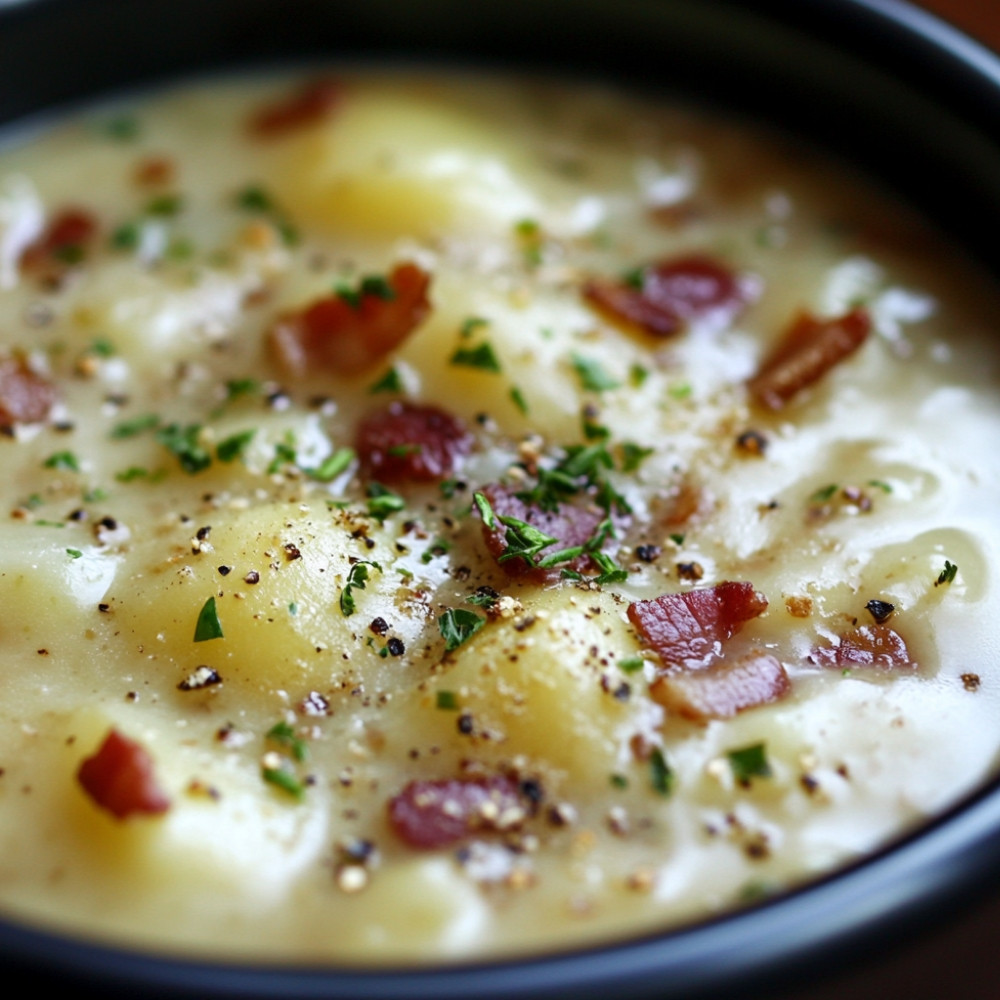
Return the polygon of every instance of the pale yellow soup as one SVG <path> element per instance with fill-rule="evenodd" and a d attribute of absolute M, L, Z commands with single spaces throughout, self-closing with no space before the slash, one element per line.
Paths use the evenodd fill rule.
<path fill-rule="evenodd" d="M 0 444 L 4 515 L 0 523 L 0 908 L 7 919 L 183 955 L 380 964 L 542 952 L 673 927 L 731 910 L 865 856 L 953 804 L 994 774 L 997 753 L 1000 442 L 995 294 L 960 255 L 857 179 L 774 137 L 619 94 L 522 81 L 354 71 L 334 74 L 338 96 L 316 115 L 262 137 L 246 126 L 301 86 L 300 78 L 218 81 L 91 112 L 0 154 L 0 347 L 56 395 L 43 418 L 11 421 Z M 748 580 L 769 604 L 733 641 L 774 655 L 790 681 L 786 695 L 722 718 L 686 719 L 652 696 L 665 666 L 626 614 L 632 602 L 720 584 Z M 491 482 L 523 483 L 564 460 L 567 447 L 601 442 L 611 461 L 602 474 L 632 511 L 615 523 L 607 550 L 619 574 L 600 584 L 593 572 L 511 576 L 486 549 L 475 491 Z M 407 261 L 430 275 L 428 313 L 398 345 L 351 375 L 313 364 L 293 378 L 268 346 L 274 322 Z M 697 253 L 725 263 L 749 296 L 735 316 L 694 317 L 674 337 L 658 338 L 596 307 L 581 292 L 587 280 Z M 472 447 L 438 481 L 390 483 L 396 509 L 374 510 L 355 438 L 359 418 L 395 400 L 437 405 L 465 425 Z M 484 774 L 530 782 L 533 809 L 434 849 L 412 845 L 390 819 L 390 805 L 413 781 L 480 780 Z M 755 401 L 746 386 L 797 314 L 834 318 L 862 307 L 873 327 L 866 342 L 774 412 Z M 144 750 L 166 808 L 115 817 L 77 776 L 112 729 Z M 871 600 L 893 605 L 888 625 L 906 640 L 907 666 L 825 666 L 812 655 L 872 621 Z M 62 247 L 38 273 L 29 252 L 66 208 L 86 210 L 97 225 L 84 246 Z M 459 608 L 476 629 L 448 650 L 440 620 Z M 208 461 L 185 470 L 171 425 Z M 497 592 L 493 608 L 469 601 L 482 586 Z"/>

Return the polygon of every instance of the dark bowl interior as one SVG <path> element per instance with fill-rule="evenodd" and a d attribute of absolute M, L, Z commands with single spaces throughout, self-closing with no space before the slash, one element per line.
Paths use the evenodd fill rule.
<path fill-rule="evenodd" d="M 0 122 L 15 124 L 110 92 L 210 70 L 323 58 L 443 61 L 611 79 L 775 123 L 877 175 L 918 206 L 1000 277 L 1000 152 L 992 132 L 1000 117 L 1000 60 L 930 17 L 894 0 L 477 0 L 363 0 L 16 0 L 0 5 Z M 755 996 L 884 949 L 919 927 L 944 918 L 992 885 L 1000 872 L 1000 788 L 993 785 L 917 834 L 864 863 L 772 902 L 685 930 L 608 948 L 516 962 L 391 972 L 245 968 L 168 960 L 73 942 L 0 921 L 0 960 L 9 972 L 28 971 L 36 984 L 72 985 L 77 994 L 296 998 L 557 998 Z"/>

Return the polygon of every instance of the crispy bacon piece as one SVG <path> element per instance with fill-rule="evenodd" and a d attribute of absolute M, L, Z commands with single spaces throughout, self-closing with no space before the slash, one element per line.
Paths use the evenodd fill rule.
<path fill-rule="evenodd" d="M 675 335 L 691 320 L 712 316 L 728 322 L 739 312 L 751 295 L 750 287 L 725 266 L 707 256 L 691 255 L 657 263 L 640 270 L 636 284 L 597 278 L 588 280 L 583 287 L 583 298 L 613 318 L 638 327 L 655 336 L 666 338 Z"/>
<path fill-rule="evenodd" d="M 319 122 L 337 106 L 343 94 L 343 86 L 333 79 L 317 79 L 305 83 L 294 92 L 274 102 L 263 106 L 255 111 L 248 123 L 249 133 L 260 138 L 273 138 Z"/>
<path fill-rule="evenodd" d="M 840 668 L 862 667 L 901 668 L 915 668 L 916 664 L 911 658 L 904 640 L 894 629 L 886 625 L 877 624 L 861 626 L 843 636 L 838 645 L 815 648 L 808 657 L 811 662 L 822 666 Z"/>
<path fill-rule="evenodd" d="M 674 669 L 659 675 L 650 686 L 650 696 L 670 712 L 695 721 L 729 718 L 746 709 L 778 700 L 788 694 L 792 686 L 781 662 L 771 654 L 756 650 L 732 661 L 722 659 L 703 669 Z"/>
<path fill-rule="evenodd" d="M 431 307 L 427 295 L 431 276 L 415 264 L 405 261 L 394 268 L 386 281 L 392 297 L 372 291 L 359 293 L 356 303 L 335 292 L 300 310 L 279 316 L 268 335 L 269 348 L 279 367 L 290 375 L 301 377 L 320 369 L 343 375 L 357 374 L 371 367 L 404 341 L 426 317 Z"/>
<path fill-rule="evenodd" d="M 77 773 L 78 782 L 97 805 L 121 819 L 134 815 L 160 815 L 169 808 L 170 802 L 156 782 L 151 758 L 139 744 L 123 736 L 112 728 L 95 754 L 82 762 Z"/>
<path fill-rule="evenodd" d="M 535 812 L 536 802 L 523 792 L 515 779 L 503 775 L 465 779 L 413 780 L 388 803 L 389 821 L 396 834 L 411 847 L 422 849 L 436 849 L 450 846 L 472 835 L 488 832 L 505 832 L 517 829 Z"/>
<path fill-rule="evenodd" d="M 768 601 L 747 582 L 723 582 L 712 587 L 665 595 L 635 602 L 628 607 L 628 617 L 638 631 L 666 665 L 682 665 L 695 668 L 707 666 L 712 659 L 721 655 L 723 643 L 741 629 L 744 623 L 762 614 L 768 606 Z"/>
<path fill-rule="evenodd" d="M 48 380 L 31 369 L 23 357 L 15 355 L 0 359 L 0 428 L 9 428 L 18 423 L 37 423 L 47 418 L 56 400 L 56 390 Z"/>
<path fill-rule="evenodd" d="M 363 471 L 367 477 L 386 483 L 413 481 L 432 481 L 449 475 L 454 469 L 457 459 L 468 453 L 474 440 L 459 419 L 436 407 L 394 400 L 385 408 L 370 414 L 361 421 L 356 431 L 356 449 L 360 457 Z"/>
<path fill-rule="evenodd" d="M 496 515 L 516 518 L 559 541 L 542 552 L 541 557 L 560 548 L 568 548 L 584 544 L 591 538 L 606 515 L 599 509 L 567 501 L 560 504 L 557 511 L 546 511 L 519 498 L 514 488 L 492 483 L 482 489 Z M 582 573 L 590 566 L 590 558 L 585 554 L 551 569 L 539 569 L 532 567 L 522 558 L 507 559 L 498 564 L 511 576 L 522 576 L 529 574 L 540 579 L 558 575 L 563 568 Z M 505 526 L 499 525 L 492 530 L 484 523 L 482 529 L 484 541 L 489 552 L 498 561 L 507 549 Z"/>
<path fill-rule="evenodd" d="M 76 207 L 67 207 L 52 217 L 42 234 L 24 250 L 19 263 L 25 271 L 43 279 L 57 280 L 65 270 L 85 254 L 98 232 L 97 220 L 91 211 Z"/>
<path fill-rule="evenodd" d="M 804 311 L 794 319 L 778 345 L 764 363 L 757 375 L 748 382 L 749 390 L 759 403 L 773 410 L 779 410 L 803 389 L 815 382 L 836 364 L 857 350 L 867 340 L 871 327 L 870 316 L 864 308 L 857 308 L 839 317 L 827 319 L 819 319 Z"/>

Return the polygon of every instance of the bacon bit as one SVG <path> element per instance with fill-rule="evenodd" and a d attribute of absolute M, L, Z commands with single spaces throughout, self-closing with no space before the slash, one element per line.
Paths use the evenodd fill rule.
<path fill-rule="evenodd" d="M 754 651 L 731 662 L 722 660 L 702 670 L 675 669 L 659 675 L 650 686 L 650 696 L 669 712 L 696 721 L 729 718 L 746 709 L 776 701 L 790 693 L 791 684 L 783 666 L 773 655 L 759 651 Z"/>
<path fill-rule="evenodd" d="M 452 845 L 471 835 L 487 832 L 508 832 L 519 828 L 536 810 L 536 804 L 522 793 L 518 782 L 506 776 L 482 777 L 468 779 L 416 780 L 409 783 L 388 804 L 390 824 L 398 836 L 410 846 L 420 849 L 436 849 Z"/>
<path fill-rule="evenodd" d="M 83 761 L 78 770 L 77 777 L 84 790 L 98 806 L 110 812 L 119 820 L 135 814 L 155 815 L 164 813 L 170 807 L 170 801 L 159 787 L 154 776 L 152 759 L 139 744 L 123 736 L 112 728 L 95 754 Z"/>
<path fill-rule="evenodd" d="M 56 400 L 56 390 L 50 382 L 31 369 L 23 357 L 15 355 L 0 360 L 0 428 L 8 429 L 19 423 L 37 423 L 47 418 Z"/>
<path fill-rule="evenodd" d="M 759 403 L 773 410 L 780 410 L 803 389 L 815 382 L 836 364 L 857 350 L 866 340 L 872 327 L 869 313 L 860 307 L 839 317 L 821 320 L 806 312 L 802 312 L 794 319 L 777 346 L 764 363 L 756 376 L 749 381 L 748 388 Z"/>
<path fill-rule="evenodd" d="M 356 449 L 360 457 L 364 475 L 382 482 L 431 481 L 452 474 L 457 459 L 469 452 L 473 439 L 458 419 L 438 407 L 395 401 L 383 409 L 370 414 L 361 421 L 356 431 Z"/>
<path fill-rule="evenodd" d="M 894 629 L 885 625 L 866 625 L 844 635 L 837 646 L 820 647 L 813 650 L 808 657 L 809 661 L 820 666 L 846 668 L 872 666 L 886 668 L 914 668 L 918 666 L 911 658 L 904 640 Z"/>
<path fill-rule="evenodd" d="M 431 308 L 427 293 L 430 281 L 429 274 L 412 262 L 404 262 L 393 269 L 387 282 L 393 293 L 390 300 L 372 292 L 360 293 L 358 304 L 352 304 L 339 294 L 331 294 L 300 310 L 278 316 L 268 335 L 269 348 L 278 366 L 287 374 L 302 377 L 321 368 L 336 374 L 350 375 L 360 373 L 378 362 L 403 342 L 424 320 Z"/>
<path fill-rule="evenodd" d="M 95 216 L 86 209 L 70 207 L 62 210 L 52 218 L 39 238 L 24 250 L 19 263 L 22 268 L 44 280 L 58 280 L 73 261 L 72 256 L 84 253 L 97 234 L 97 224 Z"/>
<path fill-rule="evenodd" d="M 746 622 L 762 614 L 768 606 L 767 599 L 747 582 L 724 582 L 714 586 L 635 602 L 628 607 L 628 618 L 666 665 L 683 665 L 690 668 L 704 667 L 721 654 L 721 644 L 738 632 Z"/>
<path fill-rule="evenodd" d="M 558 540 L 549 551 L 583 545 L 591 539 L 605 515 L 598 509 L 569 502 L 561 503 L 557 511 L 547 511 L 537 506 L 528 504 L 516 496 L 516 489 L 498 484 L 491 484 L 482 489 L 496 515 L 516 518 Z M 549 569 L 532 568 L 521 558 L 508 559 L 499 564 L 509 576 L 523 576 L 527 574 L 539 581 L 558 577 L 563 569 L 584 573 L 590 566 L 590 557 L 585 554 Z M 500 523 L 494 531 L 482 524 L 483 539 L 490 554 L 498 561 L 507 549 L 506 530 Z"/>
<path fill-rule="evenodd" d="M 248 131 L 257 138 L 274 138 L 321 121 L 339 104 L 343 94 L 343 86 L 333 79 L 318 79 L 306 82 L 292 93 L 274 102 L 265 105 L 255 111 L 248 122 Z"/>
<path fill-rule="evenodd" d="M 751 289 L 728 268 L 707 256 L 693 255 L 654 264 L 641 270 L 637 287 L 626 282 L 595 278 L 585 282 L 582 292 L 586 300 L 613 319 L 635 326 L 655 336 L 665 338 L 677 334 L 690 321 L 711 316 L 727 322 L 733 319 L 751 296 Z"/>

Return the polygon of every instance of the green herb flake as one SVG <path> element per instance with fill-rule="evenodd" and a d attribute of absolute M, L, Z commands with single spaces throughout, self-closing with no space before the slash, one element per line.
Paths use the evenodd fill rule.
<path fill-rule="evenodd" d="M 335 479 L 345 471 L 355 459 L 356 455 L 353 449 L 349 447 L 342 447 L 327 456 L 319 466 L 313 469 L 307 470 L 307 474 L 313 479 L 320 482 L 330 482 Z"/>
<path fill-rule="evenodd" d="M 487 341 L 472 348 L 457 348 L 448 361 L 454 365 L 473 368 L 492 373 L 501 373 L 502 368 L 493 348 Z"/>
<path fill-rule="evenodd" d="M 629 373 L 629 381 L 632 386 L 636 388 L 641 388 L 648 379 L 650 373 L 648 369 L 641 364 L 635 363 L 630 366 Z"/>
<path fill-rule="evenodd" d="M 686 536 L 682 533 L 671 533 L 669 537 L 676 545 L 681 546 L 684 544 Z"/>
<path fill-rule="evenodd" d="M 643 669 L 646 661 L 641 655 L 620 660 L 618 666 L 621 671 L 627 674 L 635 673 Z"/>
<path fill-rule="evenodd" d="M 139 120 L 133 115 L 122 114 L 105 121 L 100 129 L 108 138 L 122 142 L 133 141 L 140 135 L 141 131 Z"/>
<path fill-rule="evenodd" d="M 87 353 L 95 357 L 104 358 L 108 358 L 114 356 L 116 352 L 115 346 L 109 339 L 102 337 L 97 337 L 90 345 L 87 350 Z"/>
<path fill-rule="evenodd" d="M 154 197 L 146 203 L 144 210 L 147 215 L 162 217 L 173 217 L 180 213 L 183 207 L 183 200 L 181 196 L 175 193 L 165 193 Z"/>
<path fill-rule="evenodd" d="M 157 431 L 156 441 L 176 456 L 183 470 L 192 475 L 207 469 L 212 463 L 211 455 L 200 442 L 201 426 L 196 424 L 184 426 L 173 423 Z"/>
<path fill-rule="evenodd" d="M 84 553 L 80 550 L 75 548 L 66 548 L 66 554 L 72 559 L 78 559 L 82 557 Z"/>
<path fill-rule="evenodd" d="M 689 399 L 693 392 L 692 386 L 688 383 L 678 383 L 671 386 L 668 390 L 669 395 L 674 399 L 678 401 Z"/>
<path fill-rule="evenodd" d="M 529 412 L 529 407 L 522 391 L 518 386 L 512 386 L 509 392 L 509 398 L 522 415 L 527 415 Z"/>
<path fill-rule="evenodd" d="M 208 641 L 224 637 L 222 627 L 217 613 L 215 596 L 206 601 L 199 614 L 195 628 L 193 642 L 199 642 Z"/>
<path fill-rule="evenodd" d="M 891 494 L 893 491 L 892 485 L 882 480 L 874 479 L 870 479 L 867 483 L 868 486 L 878 489 L 887 494 Z"/>
<path fill-rule="evenodd" d="M 460 708 L 458 697 L 454 691 L 444 690 L 439 690 L 436 694 L 435 704 L 437 709 L 448 711 L 456 711 Z"/>
<path fill-rule="evenodd" d="M 765 743 L 761 742 L 727 752 L 727 758 L 735 781 L 742 786 L 749 786 L 752 778 L 768 778 L 772 776 L 772 771 L 766 755 Z"/>
<path fill-rule="evenodd" d="M 305 786 L 300 779 L 284 766 L 272 767 L 262 764 L 261 773 L 263 780 L 281 789 L 300 802 L 305 796 Z"/>
<path fill-rule="evenodd" d="M 114 426 L 109 434 L 112 439 L 124 439 L 136 436 L 159 425 L 160 419 L 158 415 L 150 413 L 125 421 Z"/>
<path fill-rule="evenodd" d="M 400 376 L 396 368 L 392 367 L 380 378 L 373 383 L 368 389 L 369 394 L 386 393 L 397 393 L 402 391 L 404 387 Z"/>
<path fill-rule="evenodd" d="M 406 505 L 404 498 L 378 483 L 373 481 L 367 486 L 367 510 L 369 515 L 381 523 L 392 514 L 404 510 Z"/>
<path fill-rule="evenodd" d="M 610 785 L 617 790 L 625 790 L 628 786 L 628 780 L 626 776 L 616 773 L 614 773 L 609 776 Z"/>
<path fill-rule="evenodd" d="M 957 565 L 952 563 L 946 559 L 944 567 L 938 576 L 935 582 L 935 586 L 947 585 L 952 583 L 956 577 L 958 569 Z"/>
<path fill-rule="evenodd" d="M 118 250 L 135 250 L 139 245 L 141 233 L 141 226 L 134 221 L 122 224 L 112 231 L 109 240 L 111 248 Z"/>
<path fill-rule="evenodd" d="M 476 331 L 490 325 L 490 321 L 484 318 L 475 316 L 469 316 L 462 323 L 459 332 L 460 336 L 464 339 L 471 337 Z"/>
<path fill-rule="evenodd" d="M 639 266 L 631 268 L 624 272 L 621 279 L 623 284 L 630 288 L 641 291 L 645 283 L 646 267 Z"/>
<path fill-rule="evenodd" d="M 275 209 L 275 203 L 269 192 L 259 185 L 251 184 L 239 191 L 236 195 L 234 200 L 237 207 L 252 212 L 268 213 Z"/>
<path fill-rule="evenodd" d="M 809 498 L 811 503 L 825 503 L 833 498 L 839 488 L 838 484 L 831 483 L 815 491 Z"/>
<path fill-rule="evenodd" d="M 653 454 L 655 449 L 650 447 L 643 447 L 631 442 L 625 442 L 621 444 L 622 458 L 621 468 L 623 472 L 627 473 L 636 471 L 644 460 L 648 457 Z"/>
<path fill-rule="evenodd" d="M 230 463 L 243 457 L 247 448 L 257 434 L 256 429 L 249 429 L 234 434 L 219 442 L 216 449 L 216 455 L 220 462 Z"/>
<path fill-rule="evenodd" d="M 120 471 L 115 474 L 116 481 L 123 483 L 129 483 L 137 480 L 160 481 L 165 474 L 163 470 L 158 470 L 152 473 L 148 468 L 140 466 L 131 466 L 126 469 Z"/>
<path fill-rule="evenodd" d="M 662 796 L 667 797 L 671 794 L 675 778 L 675 774 L 669 765 L 662 750 L 658 747 L 654 747 L 651 753 L 649 764 L 650 768 L 650 783 L 653 790 Z"/>
<path fill-rule="evenodd" d="M 75 472 L 79 472 L 80 468 L 78 460 L 75 454 L 67 450 L 54 453 L 44 460 L 43 467 L 53 469 L 63 470 Z"/>
<path fill-rule="evenodd" d="M 225 384 L 226 400 L 227 402 L 235 400 L 239 398 L 258 393 L 261 389 L 261 384 L 259 380 L 251 377 L 227 380 Z"/>
<path fill-rule="evenodd" d="M 266 734 L 267 739 L 289 751 L 294 759 L 299 762 L 304 762 L 308 757 L 308 749 L 304 740 L 297 736 L 293 727 L 286 722 L 282 721 L 275 724 Z"/>
<path fill-rule="evenodd" d="M 457 648 L 469 639 L 486 624 L 486 619 L 470 611 L 459 608 L 447 609 L 438 619 L 438 624 L 440 632 L 445 641 L 445 652 L 450 652 Z"/>
<path fill-rule="evenodd" d="M 582 388 L 588 391 L 601 392 L 619 387 L 621 383 L 606 373 L 598 361 L 573 352 L 571 356 L 571 362 L 580 380 Z"/>
<path fill-rule="evenodd" d="M 362 590 L 366 588 L 366 584 L 370 577 L 368 568 L 369 566 L 382 573 L 382 569 L 379 563 L 367 560 L 360 560 L 353 564 L 340 597 L 340 606 L 342 614 L 347 617 L 355 613 L 356 605 L 353 592 L 357 589 Z"/>

